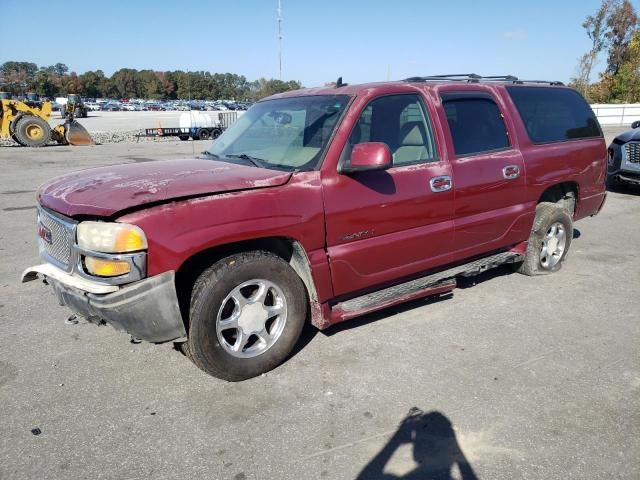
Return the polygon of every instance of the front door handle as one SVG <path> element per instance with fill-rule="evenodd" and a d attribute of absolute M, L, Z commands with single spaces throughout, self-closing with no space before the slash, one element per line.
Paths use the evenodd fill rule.
<path fill-rule="evenodd" d="M 519 178 L 520 174 L 520 170 L 519 166 L 515 165 L 507 165 L 509 166 L 505 166 L 502 170 L 503 177 L 506 179 L 511 180 Z"/>
<path fill-rule="evenodd" d="M 442 192 L 450 190 L 452 187 L 452 181 L 450 176 L 438 176 L 430 179 L 430 187 L 433 192 Z"/>

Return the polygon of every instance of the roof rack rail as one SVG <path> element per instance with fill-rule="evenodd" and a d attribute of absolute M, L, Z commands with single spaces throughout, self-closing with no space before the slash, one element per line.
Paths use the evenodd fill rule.
<path fill-rule="evenodd" d="M 423 76 L 415 76 L 404 79 L 405 82 L 416 82 L 439 81 L 445 80 L 447 81 L 473 83 L 486 82 L 510 82 L 514 84 L 536 83 L 537 84 L 547 84 L 555 86 L 563 86 L 563 83 L 559 81 L 537 80 L 530 80 L 520 79 L 513 75 L 500 75 L 484 76 L 473 73 L 469 73 L 465 74 L 450 74 Z"/>

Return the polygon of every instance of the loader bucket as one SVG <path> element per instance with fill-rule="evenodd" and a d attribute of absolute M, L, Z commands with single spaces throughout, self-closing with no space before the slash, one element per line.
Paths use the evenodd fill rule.
<path fill-rule="evenodd" d="M 65 130 L 65 139 L 69 145 L 81 146 L 91 145 L 95 144 L 88 132 L 81 124 L 74 120 L 64 124 Z"/>

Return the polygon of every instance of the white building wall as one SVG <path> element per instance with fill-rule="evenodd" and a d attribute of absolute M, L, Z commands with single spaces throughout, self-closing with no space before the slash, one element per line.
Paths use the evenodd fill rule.
<path fill-rule="evenodd" d="M 630 125 L 633 121 L 640 120 L 640 103 L 634 104 L 592 104 L 591 107 L 598 119 L 601 125 Z"/>

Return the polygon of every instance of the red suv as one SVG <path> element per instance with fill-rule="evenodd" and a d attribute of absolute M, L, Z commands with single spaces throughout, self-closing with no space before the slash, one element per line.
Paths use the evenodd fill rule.
<path fill-rule="evenodd" d="M 43 274 L 61 302 L 92 321 L 106 322 L 148 342 L 181 341 L 187 355 L 204 371 L 226 380 L 242 380 L 271 370 L 288 358 L 307 320 L 320 329 L 400 302 L 453 290 L 458 276 L 472 275 L 504 263 L 513 263 L 519 272 L 529 275 L 558 271 L 571 243 L 574 221 L 597 214 L 604 204 L 607 152 L 599 123 L 579 93 L 556 82 L 530 82 L 511 77 L 464 76 L 415 77 L 404 81 L 307 89 L 272 96 L 255 104 L 198 158 L 103 167 L 59 177 L 42 186 L 37 193 L 39 245 L 45 263 L 25 270 L 24 282 Z"/>

